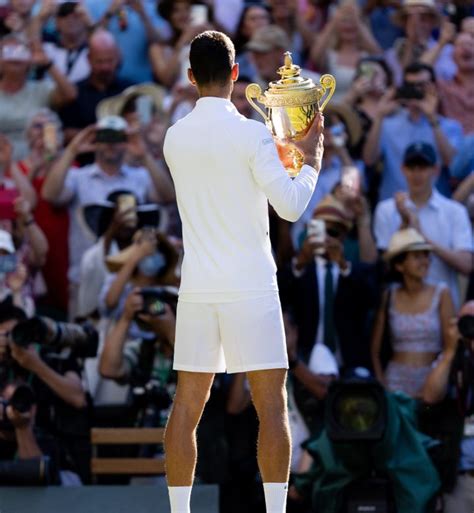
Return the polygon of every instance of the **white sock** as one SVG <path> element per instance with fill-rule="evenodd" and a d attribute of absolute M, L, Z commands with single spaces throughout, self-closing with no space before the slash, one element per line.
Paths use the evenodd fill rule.
<path fill-rule="evenodd" d="M 266 513 L 285 513 L 286 507 L 288 487 L 288 483 L 263 483 L 266 507 Z"/>
<path fill-rule="evenodd" d="M 176 487 L 168 487 L 170 501 L 171 513 L 190 513 L 190 501 L 192 486 L 178 486 Z"/>

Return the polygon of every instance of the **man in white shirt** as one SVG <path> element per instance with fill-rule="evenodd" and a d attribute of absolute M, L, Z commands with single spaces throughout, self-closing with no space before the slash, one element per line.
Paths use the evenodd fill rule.
<path fill-rule="evenodd" d="M 383 251 L 387 249 L 390 238 L 401 227 L 411 226 L 419 230 L 433 247 L 432 260 L 428 274 L 428 280 L 434 283 L 444 282 L 449 286 L 456 307 L 460 307 L 460 294 L 457 273 L 468 275 L 472 270 L 474 249 L 470 222 L 466 208 L 459 203 L 444 197 L 433 188 L 433 182 L 438 173 L 434 147 L 427 143 L 417 142 L 408 147 L 405 152 L 402 167 L 408 186 L 408 193 L 398 193 L 392 198 L 380 202 L 375 210 L 374 229 L 378 249 Z"/>
<path fill-rule="evenodd" d="M 178 372 L 178 384 L 173 408 L 166 431 L 165 444 L 168 483 L 172 513 L 188 513 L 196 460 L 196 430 L 216 372 L 246 372 L 260 422 L 258 460 L 263 481 L 268 512 L 281 513 L 285 511 L 290 458 L 290 440 L 287 416 L 285 383 L 288 364 L 276 278 L 276 267 L 272 256 L 269 235 L 268 200 L 279 215 L 294 222 L 305 209 L 316 184 L 322 157 L 322 116 L 318 115 L 304 140 L 296 143 L 306 161 L 298 177 L 291 181 L 282 165 L 271 134 L 263 124 L 241 116 L 229 100 L 239 70 L 233 45 L 228 37 L 218 32 L 203 32 L 191 43 L 189 79 L 197 87 L 200 98 L 192 112 L 169 129 L 165 140 L 164 153 L 174 181 L 183 229 L 184 257 L 176 329 L 174 367 Z"/>

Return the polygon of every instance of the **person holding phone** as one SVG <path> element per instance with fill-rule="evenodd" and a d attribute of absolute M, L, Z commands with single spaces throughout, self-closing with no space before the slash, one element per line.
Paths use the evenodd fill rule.
<path fill-rule="evenodd" d="M 304 139 L 295 143 L 304 156 L 305 163 L 299 175 L 292 181 L 280 161 L 272 135 L 263 124 L 243 117 L 229 100 L 239 71 L 233 43 L 225 34 L 208 30 L 196 36 L 191 43 L 188 79 L 196 87 L 200 97 L 193 111 L 168 130 L 165 140 L 164 154 L 175 184 L 178 206 L 183 225 L 184 256 L 178 305 L 175 342 L 174 369 L 178 370 L 177 390 L 164 441 L 171 508 L 172 513 L 188 512 L 197 456 L 195 434 L 216 372 L 246 372 L 260 422 L 259 429 L 258 461 L 263 480 L 267 512 L 278 513 L 285 511 L 290 459 L 290 444 L 286 405 L 285 383 L 288 364 L 281 310 L 269 235 L 268 200 L 280 217 L 294 221 L 302 214 L 314 190 L 320 169 L 323 150 L 323 116 L 318 114 Z"/>
<path fill-rule="evenodd" d="M 193 5 L 192 0 L 161 0 L 158 5 L 158 13 L 169 23 L 172 32 L 171 36 L 167 42 L 155 42 L 150 46 L 149 55 L 154 75 L 157 81 L 166 87 L 171 88 L 178 83 L 187 84 L 186 71 L 188 64 L 189 45 L 193 38 L 202 31 L 211 28 L 211 21 L 205 5 Z"/>

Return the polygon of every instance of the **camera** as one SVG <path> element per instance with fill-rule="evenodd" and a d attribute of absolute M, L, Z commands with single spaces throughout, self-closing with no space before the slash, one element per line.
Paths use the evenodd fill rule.
<path fill-rule="evenodd" d="M 458 329 L 461 335 L 465 339 L 474 340 L 474 315 L 464 315 L 459 318 L 458 323 Z"/>
<path fill-rule="evenodd" d="M 164 314 L 166 310 L 166 303 L 175 311 L 177 302 L 177 295 L 175 287 L 167 287 L 163 286 L 161 287 L 148 287 L 140 289 L 140 293 L 143 299 L 143 307 L 141 311 L 136 314 L 134 319 L 138 326 L 145 331 L 150 330 L 150 325 L 139 317 L 140 314 L 147 314 L 156 317 Z"/>
<path fill-rule="evenodd" d="M 25 348 L 32 343 L 37 343 L 56 350 L 60 350 L 67 347 L 70 348 L 76 357 L 87 358 L 96 356 L 98 347 L 98 334 L 94 327 L 89 323 L 78 324 L 58 322 L 48 318 L 38 316 L 20 322 L 13 329 L 11 333 L 11 338 L 13 343 L 21 347 Z"/>
<path fill-rule="evenodd" d="M 424 98 L 425 94 L 423 87 L 408 82 L 404 82 L 396 91 L 395 99 L 406 100 L 410 100 L 412 99 L 417 100 L 421 100 Z"/>
<path fill-rule="evenodd" d="M 9 401 L 0 398 L 0 408 L 2 412 L 2 417 L 0 421 L 0 429 L 7 430 L 13 430 L 13 426 L 8 418 L 6 414 L 6 410 L 9 405 L 15 410 L 21 413 L 27 413 L 36 402 L 36 395 L 32 388 L 26 384 L 20 384 L 15 390 Z"/>

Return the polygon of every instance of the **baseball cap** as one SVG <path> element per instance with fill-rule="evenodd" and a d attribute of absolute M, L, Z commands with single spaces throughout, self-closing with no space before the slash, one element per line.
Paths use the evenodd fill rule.
<path fill-rule="evenodd" d="M 417 142 L 408 146 L 405 152 L 403 160 L 404 164 L 409 166 L 415 164 L 424 164 L 428 166 L 432 166 L 436 164 L 437 160 L 436 154 L 434 148 L 431 144 L 423 142 Z"/>
<path fill-rule="evenodd" d="M 127 139 L 127 134 L 128 124 L 123 117 L 113 115 L 109 116 L 105 116 L 97 122 L 96 142 L 104 142 L 108 143 L 119 142 L 125 142 Z"/>
<path fill-rule="evenodd" d="M 0 230 L 0 250 L 2 250 L 6 251 L 11 254 L 15 253 L 15 249 L 12 237 L 10 233 L 4 230 Z"/>
<path fill-rule="evenodd" d="M 276 25 L 268 25 L 257 30 L 249 42 L 245 45 L 245 49 L 257 52 L 267 52 L 279 48 L 286 50 L 290 47 L 291 44 L 288 36 L 284 30 Z"/>

